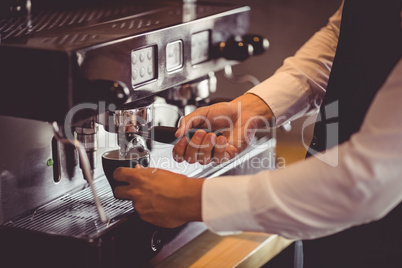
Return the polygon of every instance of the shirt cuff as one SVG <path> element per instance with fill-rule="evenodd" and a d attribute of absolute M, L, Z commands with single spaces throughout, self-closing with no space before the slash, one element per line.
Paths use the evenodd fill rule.
<path fill-rule="evenodd" d="M 202 196 L 202 215 L 203 221 L 212 232 L 222 235 L 238 233 L 245 229 L 259 231 L 263 231 L 263 228 L 255 220 L 250 210 L 250 207 L 248 194 L 249 182 L 252 176 L 226 176 L 222 177 L 212 178 L 206 180 L 203 185 Z"/>
<path fill-rule="evenodd" d="M 307 84 L 303 85 L 294 77 L 284 72 L 279 72 L 246 92 L 259 96 L 270 108 L 275 116 L 277 126 L 280 125 L 290 120 L 293 120 L 305 114 L 309 107 L 310 99 L 310 90 Z"/>

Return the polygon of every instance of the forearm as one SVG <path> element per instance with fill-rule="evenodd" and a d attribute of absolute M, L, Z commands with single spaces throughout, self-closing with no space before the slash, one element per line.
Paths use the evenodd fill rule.
<path fill-rule="evenodd" d="M 335 54 L 338 39 L 341 16 L 341 7 L 330 19 L 327 25 L 318 32 L 299 49 L 294 56 L 287 58 L 282 66 L 276 71 L 274 75 L 252 89 L 248 92 L 256 95 L 263 99 L 272 110 L 276 118 L 278 124 L 297 118 L 308 112 L 317 110 L 325 93 L 327 83 L 332 66 L 332 62 Z"/>
<path fill-rule="evenodd" d="M 258 96 L 253 94 L 244 94 L 231 101 L 231 104 L 235 106 L 237 110 L 239 117 L 243 117 L 247 120 L 251 120 L 254 119 L 256 124 L 255 127 L 263 127 L 273 119 L 273 113 L 270 107 L 266 103 L 265 101 Z"/>
<path fill-rule="evenodd" d="M 269 171 L 252 176 L 218 178 L 205 182 L 203 193 L 203 218 L 213 231 L 261 231 L 275 233 L 294 239 L 305 239 L 325 236 L 355 225 L 366 223 L 381 218 L 401 201 L 402 183 L 400 176 L 402 172 L 402 108 L 399 101 L 402 97 L 400 86 L 402 82 L 402 60 L 401 60 L 372 103 L 360 131 L 353 135 L 350 140 L 325 152 L 289 166 L 285 169 Z M 232 188 L 224 187 L 230 183 Z M 217 191 L 221 196 L 215 197 Z M 234 220 L 240 216 L 239 222 Z M 217 202 L 216 198 L 223 198 Z M 209 204 L 214 204 L 213 209 Z"/>

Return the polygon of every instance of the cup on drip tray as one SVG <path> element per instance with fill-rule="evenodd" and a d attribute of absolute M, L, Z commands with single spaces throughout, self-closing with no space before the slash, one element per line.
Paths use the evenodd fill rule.
<path fill-rule="evenodd" d="M 134 147 L 124 156 L 121 155 L 119 149 L 114 150 L 106 152 L 102 155 L 102 160 L 103 170 L 106 177 L 113 191 L 116 186 L 120 185 L 124 185 L 127 183 L 117 181 L 113 178 L 113 174 L 116 169 L 120 167 L 124 167 L 133 168 L 138 164 L 145 167 L 149 166 L 150 160 L 150 154 L 148 150 L 141 148 Z"/>

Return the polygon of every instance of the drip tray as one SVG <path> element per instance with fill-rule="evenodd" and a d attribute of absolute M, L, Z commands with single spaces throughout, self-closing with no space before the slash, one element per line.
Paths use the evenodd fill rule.
<path fill-rule="evenodd" d="M 72 237 L 82 239 L 93 239 L 98 237 L 129 214 L 135 213 L 131 201 L 115 199 L 105 176 L 96 180 L 94 184 L 96 191 L 103 206 L 107 217 L 109 221 L 105 223 L 101 222 L 99 216 L 90 187 L 88 187 L 76 193 L 63 196 L 37 209 L 33 212 L 20 218 L 8 222 L 3 225 L 47 234 Z"/>

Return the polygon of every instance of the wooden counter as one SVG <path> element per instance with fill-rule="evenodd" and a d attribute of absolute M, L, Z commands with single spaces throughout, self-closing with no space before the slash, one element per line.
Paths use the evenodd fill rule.
<path fill-rule="evenodd" d="M 246 232 L 238 235 L 220 236 L 213 233 L 207 230 L 178 250 L 154 267 L 159 268 L 216 267 L 224 268 L 228 267 L 259 267 L 271 259 L 290 244 L 293 242 L 276 235 L 272 235 L 261 233 L 256 233 Z"/>
<path fill-rule="evenodd" d="M 239 267 L 246 268 L 256 268 L 263 265 L 288 246 L 293 242 L 277 235 L 272 235 L 261 233 L 254 233 L 246 232 L 239 235 L 221 236 L 215 234 L 207 230 L 178 250 L 156 265 L 149 267 L 164 268 L 186 268 L 190 267 L 197 268 L 201 267 L 212 268 L 218 267 L 223 268 Z M 278 138 L 277 148 L 276 146 L 277 157 L 281 157 L 287 165 L 305 158 L 306 151 L 304 144 L 299 143 L 302 140 L 299 135 L 291 135 L 283 132 Z M 312 130 L 309 130 L 306 140 L 311 139 L 311 135 Z M 294 132 L 300 132 L 297 123 Z"/>

